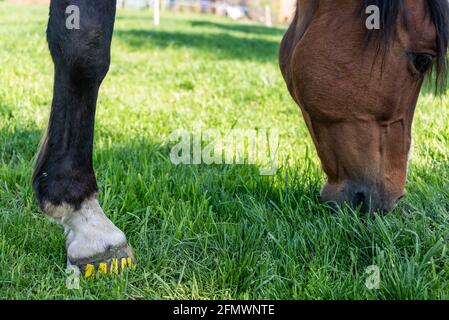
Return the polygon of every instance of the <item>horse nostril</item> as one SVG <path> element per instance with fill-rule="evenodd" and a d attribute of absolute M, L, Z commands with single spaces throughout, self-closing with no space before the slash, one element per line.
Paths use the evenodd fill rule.
<path fill-rule="evenodd" d="M 364 204 L 366 200 L 366 197 L 364 192 L 356 192 L 354 196 L 354 203 L 356 206 L 360 204 Z"/>
<path fill-rule="evenodd" d="M 399 197 L 397 199 L 395 203 L 396 204 L 398 204 L 405 196 L 405 194 L 404 194 Z"/>

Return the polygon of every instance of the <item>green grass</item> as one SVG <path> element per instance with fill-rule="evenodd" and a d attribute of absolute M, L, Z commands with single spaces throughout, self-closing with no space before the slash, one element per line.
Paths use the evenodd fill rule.
<path fill-rule="evenodd" d="M 164 14 L 160 28 L 153 27 L 148 12 L 120 11 L 117 18 L 111 69 L 102 87 L 98 107 L 94 161 L 101 191 L 100 200 L 107 214 L 127 235 L 138 257 L 138 269 L 120 277 L 102 277 L 92 280 L 81 280 L 81 290 L 66 289 L 64 236 L 61 228 L 50 222 L 37 210 L 30 184 L 33 160 L 48 117 L 52 91 L 53 66 L 45 42 L 47 11 L 46 7 L 21 7 L 0 4 L 0 298 L 55 299 L 165 299 L 169 298 L 200 299 L 408 299 L 449 298 L 448 224 L 449 220 L 449 121 L 448 96 L 438 100 L 426 91 L 420 98 L 414 126 L 414 147 L 411 157 L 406 197 L 394 212 L 385 217 L 370 218 L 344 207 L 334 216 L 318 199 L 324 176 L 299 110 L 290 99 L 277 66 L 276 50 L 284 29 L 237 23 L 211 17 L 181 14 Z M 281 136 L 279 158 L 282 165 L 275 177 L 258 176 L 258 166 L 207 165 L 175 166 L 169 160 L 170 142 L 166 139 L 175 128 L 193 130 L 199 122 L 205 128 L 218 128 L 224 132 L 232 128 L 278 128 Z M 380 290 L 367 290 L 365 268 L 374 264 L 381 268 Z"/>

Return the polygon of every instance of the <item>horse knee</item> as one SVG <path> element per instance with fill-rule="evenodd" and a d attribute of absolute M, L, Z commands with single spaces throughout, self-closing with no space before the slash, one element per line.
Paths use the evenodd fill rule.
<path fill-rule="evenodd" d="M 81 83 L 85 82 L 92 83 L 101 83 L 109 70 L 110 62 L 110 47 L 109 43 L 105 43 L 102 31 L 95 28 L 88 31 L 86 36 L 78 42 L 75 46 L 73 55 L 70 60 L 69 71 L 71 79 L 76 83 Z"/>
<path fill-rule="evenodd" d="M 69 76 L 73 84 L 78 86 L 86 83 L 90 86 L 95 83 L 101 83 L 109 70 L 110 60 L 110 50 L 115 13 L 115 8 L 114 1 L 109 0 L 93 3 L 90 1 L 82 0 L 78 3 L 80 11 L 80 24 L 79 29 L 67 29 L 65 21 L 65 14 L 66 6 L 63 1 L 52 1 L 51 6 L 51 15 L 49 21 L 47 32 L 47 39 L 49 46 L 57 72 L 63 73 Z"/>
<path fill-rule="evenodd" d="M 83 30 L 80 34 L 70 35 L 62 39 L 54 39 L 49 33 L 48 38 L 49 47 L 55 64 L 56 69 L 68 75 L 73 85 L 81 85 L 85 83 L 91 85 L 95 83 L 100 84 L 108 72 L 110 64 L 110 42 L 106 38 L 101 28 L 92 27 L 87 30 Z"/>

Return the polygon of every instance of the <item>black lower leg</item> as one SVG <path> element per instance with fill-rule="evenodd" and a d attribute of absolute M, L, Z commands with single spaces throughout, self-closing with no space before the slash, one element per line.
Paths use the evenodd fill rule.
<path fill-rule="evenodd" d="M 110 47 L 114 23 L 116 0 L 93 1 L 89 0 L 51 0 L 50 15 L 47 36 L 50 50 L 55 66 L 54 93 L 48 130 L 37 160 L 33 180 L 33 187 L 38 201 L 42 209 L 48 203 L 55 205 L 66 203 L 77 207 L 88 197 L 97 192 L 97 186 L 92 163 L 92 156 L 96 102 L 100 85 L 108 70 L 110 61 Z M 69 5 L 75 5 L 79 10 L 79 29 L 68 29 L 66 25 L 67 14 L 66 10 Z"/>

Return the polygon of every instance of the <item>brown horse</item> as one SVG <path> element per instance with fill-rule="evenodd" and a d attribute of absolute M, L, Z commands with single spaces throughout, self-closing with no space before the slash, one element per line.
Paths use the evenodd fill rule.
<path fill-rule="evenodd" d="M 412 121 L 416 104 L 425 75 L 434 70 L 439 88 L 443 88 L 446 81 L 449 15 L 448 0 L 331 0 L 299 0 L 296 15 L 283 39 L 280 52 L 280 66 L 291 95 L 300 107 L 314 142 L 328 180 L 321 193 L 323 201 L 333 203 L 348 202 L 369 212 L 391 210 L 403 195 L 406 182 L 408 155 L 410 150 Z M 379 29 L 367 30 L 367 7 L 378 9 Z"/>
<path fill-rule="evenodd" d="M 355 205 L 362 204 L 367 211 L 390 210 L 404 193 L 411 127 L 414 110 L 424 77 L 435 64 L 436 76 L 439 85 L 445 79 L 449 13 L 447 0 L 374 0 L 362 2 L 358 0 L 299 0 L 296 15 L 282 42 L 280 53 L 280 64 L 291 95 L 301 107 L 329 180 L 322 192 L 323 200 L 339 203 L 349 201 Z M 133 255 L 125 236 L 105 215 L 97 199 L 98 190 L 92 160 L 96 101 L 101 83 L 108 71 L 116 5 L 116 0 L 51 0 L 47 37 L 55 67 L 54 94 L 48 130 L 39 153 L 33 177 L 33 188 L 41 209 L 50 217 L 65 226 L 67 237 L 67 262 L 88 275 L 99 269 L 104 272 L 119 271 L 133 264 Z M 380 30 L 369 31 L 365 27 L 365 10 L 370 4 L 378 7 Z M 81 16 L 77 23 L 67 23 L 67 13 L 77 13 Z"/>

